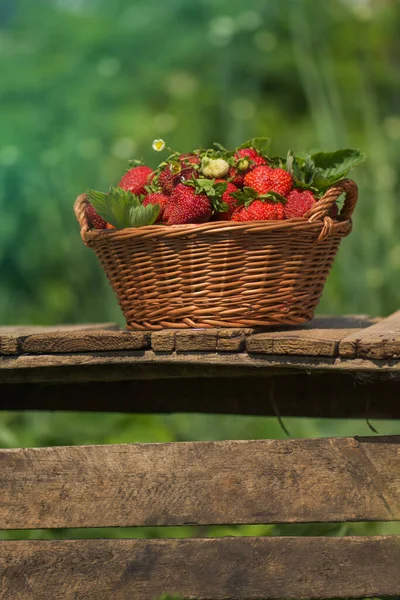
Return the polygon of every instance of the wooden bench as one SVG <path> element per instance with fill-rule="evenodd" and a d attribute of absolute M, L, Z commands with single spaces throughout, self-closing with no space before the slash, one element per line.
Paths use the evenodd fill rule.
<path fill-rule="evenodd" d="M 291 416 L 400 418 L 400 312 L 384 320 L 365 317 L 320 318 L 300 329 L 125 332 L 112 325 L 49 328 L 0 328 L 0 384 L 2 409 L 32 409 L 152 412 L 199 412 Z M 17 449 L 0 450 L 0 529 L 201 525 L 373 521 L 400 520 L 400 436 L 358 438 L 201 442 Z M 399 596 L 400 592 L 400 536 L 323 537 L 298 536 L 169 539 L 37 540 L 0 542 L 0 599 L 5 600 L 151 600 L 167 592 L 197 599 L 332 598 Z"/>

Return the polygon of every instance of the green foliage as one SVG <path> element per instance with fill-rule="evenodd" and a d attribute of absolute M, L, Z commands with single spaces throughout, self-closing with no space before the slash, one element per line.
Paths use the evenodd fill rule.
<path fill-rule="evenodd" d="M 87 195 L 92 205 L 99 216 L 112 225 L 117 228 L 134 227 L 139 227 L 153 224 L 156 220 L 160 210 L 159 205 L 154 205 L 150 204 L 146 206 L 142 206 L 142 197 L 136 195 L 128 191 L 116 187 L 111 189 L 107 194 L 93 190 L 87 190 Z"/>
<path fill-rule="evenodd" d="M 319 152 L 311 155 L 306 153 L 304 157 L 296 156 L 289 150 L 286 161 L 286 168 L 291 174 L 296 186 L 303 189 L 310 189 L 320 195 L 330 187 L 348 175 L 351 170 L 365 160 L 365 154 L 356 149 L 342 149 L 331 152 Z"/>

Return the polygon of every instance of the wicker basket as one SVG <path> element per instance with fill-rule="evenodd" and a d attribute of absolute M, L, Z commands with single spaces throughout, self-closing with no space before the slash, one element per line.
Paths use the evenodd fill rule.
<path fill-rule="evenodd" d="M 81 236 L 85 244 L 93 249 L 100 261 L 116 294 L 129 329 L 236 327 L 301 324 L 312 318 L 341 239 L 351 231 L 351 216 L 357 201 L 357 186 L 353 181 L 346 179 L 329 189 L 313 209 L 302 218 L 279 221 L 258 221 L 239 223 L 227 221 L 211 222 L 200 225 L 180 225 L 174 226 L 156 225 L 139 228 L 91 230 L 85 216 L 86 196 L 80 194 L 75 203 L 75 213 L 81 228 Z M 342 192 L 346 193 L 345 202 L 338 218 L 334 221 L 328 216 L 330 208 Z"/>

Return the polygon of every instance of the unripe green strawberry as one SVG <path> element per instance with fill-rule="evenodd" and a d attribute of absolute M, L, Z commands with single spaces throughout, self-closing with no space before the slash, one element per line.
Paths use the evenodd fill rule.
<path fill-rule="evenodd" d="M 228 172 L 230 167 L 228 162 L 222 158 L 214 159 L 205 156 L 202 160 L 201 166 L 201 170 L 203 174 L 207 177 L 212 179 L 224 177 Z"/>

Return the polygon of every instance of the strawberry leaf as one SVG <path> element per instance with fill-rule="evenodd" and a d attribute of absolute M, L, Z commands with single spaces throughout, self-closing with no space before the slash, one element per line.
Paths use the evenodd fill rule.
<path fill-rule="evenodd" d="M 257 137 L 249 140 L 237 148 L 238 150 L 248 148 L 253 148 L 262 156 L 266 156 L 267 151 L 269 147 L 270 142 L 270 138 L 264 137 Z"/>
<path fill-rule="evenodd" d="M 131 207 L 129 214 L 130 227 L 140 227 L 148 225 L 152 225 L 156 220 L 158 216 L 161 207 L 157 204 L 149 204 L 146 206 L 142 205 Z"/>
<path fill-rule="evenodd" d="M 213 145 L 219 150 L 223 152 L 228 152 L 230 151 L 221 144 L 217 142 L 214 142 Z"/>
<path fill-rule="evenodd" d="M 97 213 L 101 217 L 107 222 L 117 228 L 129 227 L 130 222 L 129 217 L 130 208 L 140 205 L 142 198 L 130 192 L 117 187 L 118 188 L 111 188 L 107 194 L 92 190 L 86 192 L 90 202 Z"/>
<path fill-rule="evenodd" d="M 220 197 L 226 192 L 228 184 L 226 183 L 228 182 L 218 182 L 214 184 L 213 189 L 215 194 L 214 195 L 218 197 Z"/>
<path fill-rule="evenodd" d="M 287 201 L 287 198 L 283 196 L 277 192 L 273 191 L 268 192 L 268 193 L 258 196 L 259 199 L 266 200 L 283 203 L 284 205 Z"/>
<path fill-rule="evenodd" d="M 365 160 L 365 154 L 358 150 L 350 149 L 343 149 L 333 152 L 319 152 L 312 155 L 312 159 L 315 165 L 315 170 L 313 182 L 316 187 L 320 189 L 329 187 L 346 176 L 350 170 Z"/>

